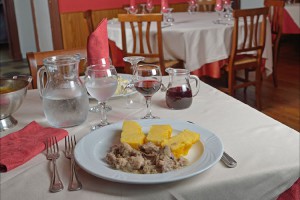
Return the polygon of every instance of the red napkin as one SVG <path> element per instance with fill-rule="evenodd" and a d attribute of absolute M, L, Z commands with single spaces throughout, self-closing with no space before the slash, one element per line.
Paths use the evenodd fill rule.
<path fill-rule="evenodd" d="M 44 127 L 40 126 L 37 122 L 33 121 L 22 129 L 16 132 L 12 133 L 0 138 L 0 172 L 6 172 L 15 168 L 23 164 L 41 152 L 45 149 L 44 141 L 46 141 L 48 137 L 56 136 L 57 140 L 58 141 L 62 139 L 69 134 L 67 131 L 63 129 L 54 128 L 50 127 Z"/>
<path fill-rule="evenodd" d="M 94 64 L 98 64 L 97 62 L 102 58 L 109 58 L 109 45 L 108 41 L 107 24 L 107 18 L 103 19 L 97 27 L 96 30 L 89 35 L 87 43 L 87 55 L 88 65 Z"/>

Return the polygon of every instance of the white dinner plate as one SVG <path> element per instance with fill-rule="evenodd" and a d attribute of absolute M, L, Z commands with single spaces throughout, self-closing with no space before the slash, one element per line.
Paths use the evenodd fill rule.
<path fill-rule="evenodd" d="M 188 129 L 200 133 L 200 141 L 194 144 L 186 157 L 189 161 L 189 165 L 183 168 L 165 173 L 155 174 L 136 174 L 125 172 L 111 168 L 105 161 L 106 154 L 109 152 L 110 148 L 113 144 L 119 143 L 123 121 L 121 122 L 109 125 L 94 131 L 82 138 L 76 146 L 74 154 L 76 161 L 80 167 L 89 173 L 97 177 L 116 182 L 142 184 L 151 184 L 171 182 L 180 180 L 194 176 L 210 168 L 220 160 L 223 152 L 223 146 L 221 140 L 213 133 L 197 125 L 183 121 L 172 120 L 168 119 L 153 119 L 149 120 L 136 120 L 143 128 L 143 132 L 147 133 L 149 130 L 151 125 L 156 124 L 168 124 L 172 126 L 173 130 L 172 135 L 174 135 L 185 129 Z"/>

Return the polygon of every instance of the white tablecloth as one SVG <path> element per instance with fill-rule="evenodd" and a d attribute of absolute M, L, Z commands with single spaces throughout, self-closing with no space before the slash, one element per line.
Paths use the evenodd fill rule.
<path fill-rule="evenodd" d="M 196 70 L 205 64 L 228 58 L 230 53 L 233 25 L 215 24 L 212 22 L 218 18 L 217 13 L 211 12 L 198 12 L 194 14 L 189 14 L 186 12 L 173 13 L 175 20 L 174 26 L 162 27 L 164 56 L 166 60 L 179 59 L 184 61 L 186 68 L 192 71 Z M 266 75 L 270 75 L 272 72 L 272 45 L 270 24 L 268 23 L 267 28 L 266 43 L 263 58 L 266 58 L 266 62 L 265 66 L 266 70 Z M 114 20 L 108 26 L 108 35 L 109 39 L 115 42 L 118 48 L 122 49 L 122 43 L 120 23 Z M 129 36 L 132 34 L 127 34 L 127 40 L 128 50 L 132 49 L 133 38 Z M 131 32 L 129 25 L 127 32 Z"/>
<path fill-rule="evenodd" d="M 50 164 L 43 153 L 41 153 L 23 165 L 6 173 L 1 173 L 0 200 L 15 200 L 19 199 L 28 200 L 48 200 L 52 199 L 77 200 L 85 199 L 94 200 L 122 200 L 137 199 L 190 200 L 203 199 L 207 200 L 226 199 L 235 200 L 274 199 L 293 184 L 299 178 L 299 132 L 292 129 L 225 94 L 201 82 L 200 92 L 194 99 L 191 107 L 184 110 L 169 110 L 165 104 L 164 93 L 159 92 L 153 96 L 153 113 L 163 118 L 191 121 L 211 131 L 221 139 L 226 151 L 236 159 L 238 163 L 237 168 L 227 168 L 220 161 L 207 171 L 193 177 L 180 181 L 165 184 L 147 185 L 134 185 L 111 182 L 93 176 L 79 168 L 79 175 L 83 185 L 83 190 L 72 192 L 67 190 L 69 170 L 69 160 L 63 156 L 64 142 L 59 142 L 61 156 L 57 162 L 61 178 L 65 186 L 63 191 L 56 193 L 49 193 L 50 177 Z M 1 137 L 22 128 L 29 123 L 34 120 L 44 126 L 49 126 L 42 111 L 42 103 L 37 90 L 30 90 L 20 108 L 13 116 L 19 121 L 17 126 L 7 131 L 1 133 Z M 108 121 L 115 122 L 126 119 L 137 119 L 145 114 L 145 109 L 127 109 L 124 105 L 126 99 L 118 98 L 108 102 L 114 109 L 108 113 Z M 88 118 L 82 125 L 66 129 L 70 135 L 76 135 L 78 141 L 90 132 L 90 126 L 99 120 L 99 114 L 89 113 Z M 164 82 L 168 82 L 165 77 Z"/>
<path fill-rule="evenodd" d="M 293 4 L 285 4 L 285 9 L 291 17 L 295 23 L 296 23 L 299 28 L 300 26 L 300 3 L 295 3 Z"/>

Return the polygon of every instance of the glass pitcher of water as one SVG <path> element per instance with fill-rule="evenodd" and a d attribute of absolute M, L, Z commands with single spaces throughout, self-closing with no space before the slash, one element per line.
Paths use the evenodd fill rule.
<path fill-rule="evenodd" d="M 184 109 L 185 109 L 191 106 L 192 102 L 192 98 L 198 94 L 200 87 L 200 81 L 198 77 L 194 75 L 190 75 L 190 71 L 186 69 L 181 69 L 167 68 L 166 71 L 169 75 L 169 82 L 166 91 L 166 103 L 169 108 L 177 110 Z M 195 82 L 196 88 L 192 90 L 191 83 L 190 85 L 190 80 L 192 80 Z"/>
<path fill-rule="evenodd" d="M 49 57 L 43 60 L 44 66 L 39 69 L 37 75 L 37 85 L 41 96 L 43 101 L 43 110 L 46 117 L 50 125 L 57 127 L 70 127 L 78 125 L 82 123 L 86 120 L 88 112 L 89 106 L 88 96 L 86 89 L 79 78 L 79 74 L 78 69 L 80 58 L 80 54 L 75 55 L 57 56 Z"/>

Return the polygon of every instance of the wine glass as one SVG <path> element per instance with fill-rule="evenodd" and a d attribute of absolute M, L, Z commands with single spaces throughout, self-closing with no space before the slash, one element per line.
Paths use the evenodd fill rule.
<path fill-rule="evenodd" d="M 146 14 L 146 8 L 145 10 L 146 4 L 140 4 L 141 9 L 142 7 L 141 14 Z"/>
<path fill-rule="evenodd" d="M 99 58 L 95 59 L 89 58 L 86 59 L 86 64 L 84 65 L 88 66 L 86 68 L 90 65 L 91 65 L 95 64 L 100 65 L 105 68 L 108 68 L 111 64 L 112 62 L 110 58 L 109 57 L 107 58 L 103 58 L 97 59 Z M 97 105 L 95 106 L 90 107 L 89 110 L 91 112 L 95 113 L 100 112 L 101 108 L 100 108 L 101 106 L 99 101 L 97 101 Z M 110 111 L 112 110 L 111 106 L 110 106 L 106 104 L 105 107 L 106 112 Z"/>
<path fill-rule="evenodd" d="M 110 124 L 107 120 L 105 107 L 106 103 L 106 102 L 115 92 L 117 88 L 118 82 L 117 77 L 117 73 L 116 68 L 110 65 L 108 68 L 105 68 L 101 65 L 97 65 L 92 65 L 87 68 L 85 78 L 85 85 L 89 94 L 100 102 L 100 112 L 101 114 L 100 123 L 96 125 L 92 126 L 91 130 L 95 130 L 99 128 L 107 125 Z"/>
<path fill-rule="evenodd" d="M 126 104 L 127 108 L 138 108 L 142 107 L 142 105 L 141 101 L 142 97 L 140 98 L 137 96 L 133 94 L 131 95 L 126 95 Z M 124 57 L 123 59 L 125 62 L 129 62 L 131 64 L 132 74 L 134 75 L 137 68 L 138 63 L 145 60 L 145 57 L 139 56 L 127 56 L 129 57 Z M 133 90 L 134 91 L 135 89 L 133 85 L 133 79 L 131 79 L 129 83 L 125 88 L 123 92 L 124 93 L 129 90 Z"/>
<path fill-rule="evenodd" d="M 197 11 L 198 7 L 198 5 L 196 1 L 197 0 L 189 0 L 188 3 L 189 4 L 188 9 L 189 14 L 193 14 Z"/>
<path fill-rule="evenodd" d="M 151 99 L 154 94 L 160 89 L 162 82 L 162 76 L 161 71 L 159 66 L 150 64 L 146 64 L 144 65 L 139 65 L 135 71 L 134 78 L 133 77 L 134 82 L 134 86 L 138 92 L 142 94 L 145 98 L 146 99 L 147 111 L 146 115 L 141 119 L 149 119 L 160 118 L 152 115 L 151 108 Z"/>
<path fill-rule="evenodd" d="M 146 7 L 146 11 L 147 9 L 148 13 L 151 13 L 154 8 L 153 3 L 153 1 L 151 0 L 147 0 Z"/>
<path fill-rule="evenodd" d="M 172 14 L 173 8 L 165 8 L 163 12 L 164 20 L 167 26 L 168 25 L 173 25 L 174 23 L 174 19 Z"/>
<path fill-rule="evenodd" d="M 138 10 L 137 6 L 135 5 L 133 5 L 129 7 L 129 13 L 132 14 L 137 14 Z"/>
<path fill-rule="evenodd" d="M 217 3 L 215 6 L 215 10 L 218 14 L 218 18 L 217 23 L 220 23 L 222 20 L 222 13 L 224 12 L 224 8 L 222 3 L 220 2 L 221 3 Z"/>

